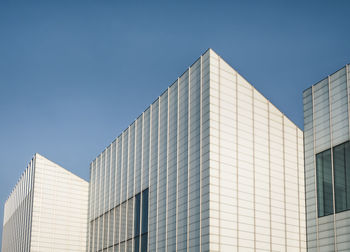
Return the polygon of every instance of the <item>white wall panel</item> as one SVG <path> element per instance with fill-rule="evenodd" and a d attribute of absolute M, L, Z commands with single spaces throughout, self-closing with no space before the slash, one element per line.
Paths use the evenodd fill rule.
<path fill-rule="evenodd" d="M 86 251 L 87 239 L 88 195 L 89 186 L 87 182 L 38 154 L 35 155 L 5 204 L 5 210 L 3 236 L 3 244 L 2 251 Z"/>
<path fill-rule="evenodd" d="M 210 239 L 213 251 L 248 251 L 256 249 L 260 251 L 305 251 L 306 247 L 304 199 L 303 154 L 302 132 L 288 119 L 218 56 L 211 50 L 210 59 L 211 68 L 210 111 L 210 157 L 212 161 L 210 168 L 210 179 L 211 183 L 210 192 Z"/>
<path fill-rule="evenodd" d="M 122 139 L 122 144 L 116 144 L 116 172 L 108 171 L 115 176 L 115 205 L 119 204 L 143 190 L 149 187 L 148 251 L 234 251 L 238 250 L 249 251 L 258 248 L 262 251 L 276 250 L 281 251 L 299 248 L 302 252 L 305 247 L 305 221 L 302 201 L 304 190 L 303 183 L 302 132 L 272 105 L 243 78 L 215 53 L 210 48 L 141 115 L 134 126 L 130 126 L 118 139 Z M 123 220 L 130 208 L 128 207 L 114 215 L 114 226 L 119 225 L 119 242 L 115 237 L 113 249 L 129 250 L 132 242 L 118 243 L 125 240 L 125 229 L 130 231 L 128 223 Z M 92 177 L 102 174 L 101 165 L 94 161 L 99 172 L 91 172 Z M 94 200 L 99 202 L 102 195 L 99 190 Z M 96 239 L 93 226 L 91 239 Z M 286 244 L 286 238 L 291 240 Z M 92 181 L 101 181 L 96 178 Z"/>
<path fill-rule="evenodd" d="M 346 66 L 308 89 L 304 91 L 304 118 L 305 140 L 305 179 L 306 201 L 306 212 L 307 214 L 306 223 L 308 235 L 308 247 L 310 251 L 336 251 L 346 251 L 349 241 L 344 240 L 344 237 L 349 235 L 348 231 L 341 226 L 347 221 L 346 212 L 317 218 L 317 205 L 315 177 L 315 155 L 318 153 L 345 142 L 349 140 L 349 112 L 348 114 L 349 102 L 348 96 L 349 92 L 348 75 L 346 71 L 348 67 Z"/>

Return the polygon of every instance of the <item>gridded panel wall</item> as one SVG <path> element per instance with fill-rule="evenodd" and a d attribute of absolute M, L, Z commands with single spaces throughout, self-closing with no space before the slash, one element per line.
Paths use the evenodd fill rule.
<path fill-rule="evenodd" d="M 287 118 L 214 52 L 210 50 L 210 204 L 210 251 L 306 251 L 305 209 L 304 198 L 303 133 Z"/>
<path fill-rule="evenodd" d="M 305 229 L 303 149 L 303 133 L 215 53 L 210 48 L 134 122 L 102 153 L 91 164 L 90 204 L 89 219 L 89 251 L 237 251 L 262 250 L 271 251 L 305 251 L 306 244 Z M 138 229 L 132 221 L 138 219 L 134 212 L 138 207 L 137 194 L 148 188 L 149 192 L 148 205 L 147 231 L 141 237 L 137 237 Z M 109 205 L 104 198 L 109 195 Z M 141 198 L 141 210 L 145 207 Z"/>
<path fill-rule="evenodd" d="M 36 153 L 11 194 L 5 205 L 3 236 L 3 244 L 2 251 L 30 251 L 34 252 L 43 251 L 86 251 L 88 198 L 88 183 L 80 178 L 61 167 Z"/>
<path fill-rule="evenodd" d="M 91 163 L 90 170 L 89 231 L 88 251 L 209 251 L 209 245 L 209 84 L 209 51 L 207 51 L 174 83 L 148 108 L 109 146 Z M 138 204 L 134 197 L 148 188 L 148 198 L 145 202 L 142 195 L 140 208 L 144 210 L 146 201 L 148 210 L 147 227 L 144 227 L 143 217 L 141 213 L 141 236 L 137 238 L 138 229 L 133 220 L 137 219 L 135 212 Z"/>
<path fill-rule="evenodd" d="M 333 157 L 333 148 L 349 140 L 349 67 L 348 65 L 303 92 L 304 110 L 305 157 L 305 174 L 307 226 L 308 247 L 309 251 L 349 251 L 350 247 L 350 211 L 333 214 L 336 211 L 335 204 Z M 316 155 L 327 150 L 331 150 L 331 174 L 330 179 L 333 185 L 332 189 L 331 202 L 333 208 L 331 215 L 325 216 L 320 215 L 318 208 L 319 203 L 317 197 L 317 187 L 316 164 Z"/>
<path fill-rule="evenodd" d="M 31 244 L 30 251 L 34 252 L 41 251 L 86 251 L 87 224 L 88 198 L 88 182 L 80 178 L 40 155 L 36 153 L 35 158 L 35 177 L 31 236 Z"/>
<path fill-rule="evenodd" d="M 35 158 L 33 158 L 19 180 L 9 197 L 5 203 L 4 212 L 2 247 L 2 252 L 12 252 L 29 251 L 30 249 L 32 216 L 33 202 L 34 170 Z"/>

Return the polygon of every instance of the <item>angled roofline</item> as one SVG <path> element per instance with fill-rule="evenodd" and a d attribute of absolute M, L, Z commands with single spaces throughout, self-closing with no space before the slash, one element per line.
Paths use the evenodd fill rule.
<path fill-rule="evenodd" d="M 178 78 L 169 85 L 156 99 L 151 102 L 149 106 L 148 106 L 141 112 L 139 116 L 138 116 L 123 130 L 121 132 L 118 136 L 114 138 L 112 142 L 111 142 L 100 152 L 99 153 L 91 162 L 90 160 L 90 171 L 91 169 L 91 165 L 96 159 L 102 155 L 102 153 L 106 151 L 108 147 L 116 141 L 125 131 L 129 129 L 132 124 L 138 120 L 149 108 L 150 110 L 151 105 L 155 104 L 164 93 L 170 88 L 177 83 L 177 82 L 188 70 L 190 68 L 204 55 L 209 51 L 211 50 L 214 52 L 215 52 L 212 48 L 208 48 L 188 67 L 187 68 L 182 74 L 178 76 Z"/>
<path fill-rule="evenodd" d="M 211 50 L 220 58 L 233 69 L 236 73 L 237 74 L 239 74 L 241 78 L 242 78 L 255 90 L 262 96 L 284 116 L 296 126 L 299 130 L 303 132 L 303 130 L 292 120 L 284 113 L 269 99 L 253 85 L 243 76 L 234 68 L 222 57 L 220 55 L 210 48 L 207 50 Z"/>
<path fill-rule="evenodd" d="M 345 68 L 350 65 L 350 63 L 346 63 L 348 64 L 343 65 L 343 67 L 339 68 L 335 71 L 328 75 L 324 78 L 318 81 L 302 91 L 303 94 L 308 90 L 319 83 L 323 81 L 329 77 L 333 75 L 342 69 Z"/>
<path fill-rule="evenodd" d="M 111 142 L 91 161 L 90 162 L 90 172 L 91 170 L 91 164 L 105 152 L 109 146 L 113 144 L 119 137 L 121 137 L 124 132 L 130 128 L 130 126 L 134 124 L 150 107 L 159 100 L 159 98 L 181 78 L 188 70 L 190 68 L 203 56 L 210 51 L 214 53 L 233 69 L 242 78 L 253 88 L 261 95 L 284 116 L 290 121 L 302 132 L 304 131 L 292 120 L 285 114 L 276 106 L 264 95 L 254 86 L 234 68 L 223 58 L 211 48 L 210 47 L 204 51 L 189 67 L 187 67 L 185 71 L 170 85 L 148 106 L 142 111 L 136 119 L 135 119 L 123 130 L 121 132 L 118 136 L 114 138 L 112 142 Z"/>
<path fill-rule="evenodd" d="M 78 178 L 88 183 L 90 182 L 86 180 L 75 174 L 69 170 L 65 168 L 53 161 L 42 155 L 38 153 L 36 153 L 35 152 L 34 157 L 39 156 L 53 163 L 58 166 L 72 175 L 73 175 Z"/>

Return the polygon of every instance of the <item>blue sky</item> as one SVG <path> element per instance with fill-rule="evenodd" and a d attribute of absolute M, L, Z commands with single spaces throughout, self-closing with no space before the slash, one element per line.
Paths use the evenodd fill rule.
<path fill-rule="evenodd" d="M 302 91 L 311 85 L 350 62 L 349 1 L 129 1 L 46 1 L 14 1 L 2 0 L 0 5 L 0 180 L 1 226 L 4 202 L 35 152 L 39 153 L 88 180 L 89 176 L 89 163 L 160 94 L 208 48 L 212 48 L 301 128 L 303 127 L 302 101 Z"/>

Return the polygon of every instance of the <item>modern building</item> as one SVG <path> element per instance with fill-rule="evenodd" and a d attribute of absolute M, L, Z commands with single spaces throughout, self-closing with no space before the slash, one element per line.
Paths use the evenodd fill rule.
<path fill-rule="evenodd" d="M 304 112 L 305 169 L 306 209 L 307 217 L 307 231 L 308 251 L 350 251 L 350 156 L 349 109 L 350 79 L 349 64 L 348 65 L 322 80 L 303 92 Z"/>
<path fill-rule="evenodd" d="M 56 164 L 47 159 L 39 154 L 35 154 L 33 158 L 17 183 L 5 204 L 4 211 L 3 233 L 2 242 L 2 252 L 21 252 L 25 251 L 38 252 L 59 252 L 66 251 L 71 252 L 86 251 L 87 225 L 88 199 L 88 182 L 82 179 Z"/>
<path fill-rule="evenodd" d="M 304 180 L 303 132 L 219 56 L 210 48 L 168 88 L 90 164 L 90 182 L 88 251 L 249 251 L 306 251 L 305 195 Z"/>

